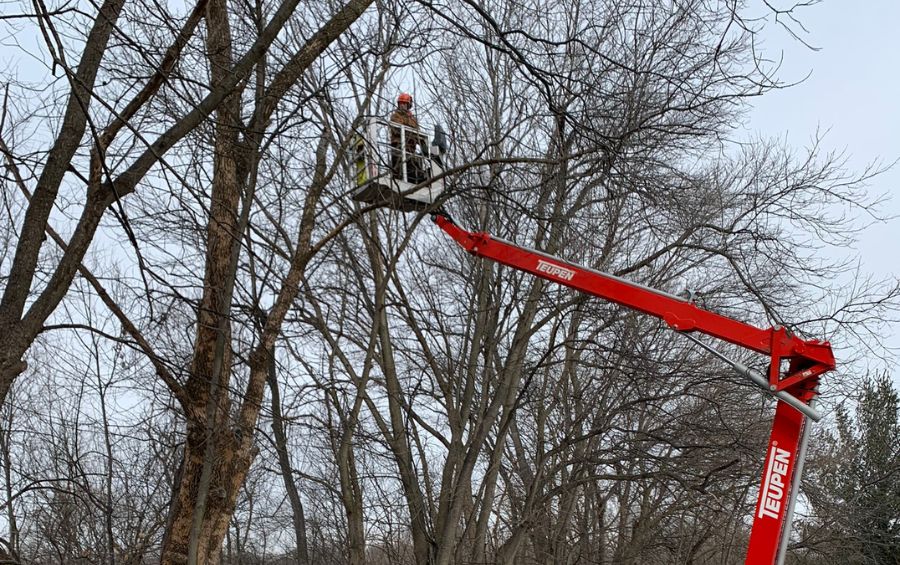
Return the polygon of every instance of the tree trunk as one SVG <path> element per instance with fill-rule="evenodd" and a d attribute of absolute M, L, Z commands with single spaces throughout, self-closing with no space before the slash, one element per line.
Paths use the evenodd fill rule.
<path fill-rule="evenodd" d="M 232 420 L 232 400 L 229 394 L 232 370 L 231 309 L 240 251 L 240 242 L 249 221 L 261 135 L 277 103 L 315 59 L 366 10 L 372 0 L 351 0 L 320 28 L 275 77 L 266 92 L 259 97 L 250 128 L 242 127 L 240 90 L 227 94 L 216 110 L 212 189 L 207 234 L 203 295 L 200 303 L 190 378 L 185 387 L 187 398 L 187 437 L 183 459 L 183 468 L 170 514 L 170 527 L 163 547 L 162 564 L 214 564 L 220 561 L 221 548 L 240 488 L 247 476 L 254 456 L 253 440 L 270 362 L 284 316 L 296 296 L 302 274 L 311 256 L 311 240 L 317 202 L 333 171 L 326 173 L 327 148 L 324 135 L 317 151 L 316 170 L 304 204 L 300 231 L 291 266 L 249 361 L 249 377 L 245 391 L 238 397 L 237 418 Z M 210 0 L 207 11 L 207 48 L 213 88 L 233 81 L 231 54 L 232 44 L 226 0 Z M 241 142 L 240 130 L 249 144 Z"/>
<path fill-rule="evenodd" d="M 269 361 L 268 382 L 271 393 L 272 426 L 278 460 L 285 488 L 292 511 L 292 519 L 295 532 L 296 544 L 296 559 L 298 565 L 306 565 L 309 561 L 304 510 L 298 490 L 293 480 L 293 470 L 287 444 L 287 437 L 281 407 L 280 394 L 277 377 L 277 369 L 274 355 Z"/>
<path fill-rule="evenodd" d="M 197 560 L 198 565 L 215 564 L 219 562 L 223 543 L 240 488 L 246 477 L 255 454 L 250 441 L 242 440 L 226 426 L 217 426 L 217 433 L 212 437 L 215 455 L 204 515 L 200 530 Z M 163 549 L 161 563 L 165 565 L 179 565 L 188 563 L 191 531 L 194 520 L 198 486 L 201 481 L 206 450 L 206 422 L 198 422 L 188 426 L 181 479 L 171 511 L 171 523 Z"/>
<path fill-rule="evenodd" d="M 20 374 L 26 370 L 27 365 L 23 358 L 28 347 L 17 347 L 16 340 L 10 338 L 6 344 L 0 347 L 0 405 L 4 402 L 9 391 L 14 381 Z M 15 334 L 11 331 L 6 331 L 8 328 L 2 328 L 2 334 L 8 336 Z"/>

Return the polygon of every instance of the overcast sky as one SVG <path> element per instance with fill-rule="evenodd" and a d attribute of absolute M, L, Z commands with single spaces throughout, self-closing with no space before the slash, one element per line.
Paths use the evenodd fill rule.
<path fill-rule="evenodd" d="M 821 3 L 798 9 L 797 15 L 807 32 L 794 24 L 790 24 L 815 50 L 809 49 L 776 24 L 765 27 L 763 48 L 769 58 L 784 57 L 778 77 L 785 82 L 798 81 L 809 75 L 801 84 L 757 98 L 746 124 L 747 135 L 758 134 L 784 138 L 794 147 L 805 147 L 817 130 L 829 130 L 823 145 L 829 149 L 846 150 L 851 167 L 861 171 L 869 162 L 880 159 L 887 163 L 900 159 L 900 6 L 900 0 L 867 0 L 861 3 L 842 0 L 827 0 Z M 890 194 L 892 198 L 883 209 L 883 214 L 897 217 L 869 228 L 861 235 L 857 246 L 866 271 L 885 277 L 900 275 L 900 164 L 871 182 L 870 191 Z M 892 346 L 900 351 L 900 324 L 895 324 L 888 339 Z M 12 63 L 9 50 L 0 46 L 0 62 L 5 67 Z M 789 5 L 790 0 L 770 0 L 781 6 Z M 900 384 L 900 370 L 894 370 L 895 380 Z M 20 36 L 15 41 L 28 41 Z"/>
<path fill-rule="evenodd" d="M 824 144 L 827 149 L 847 150 L 851 166 L 860 171 L 875 158 L 890 163 L 900 158 L 900 8 L 899 0 L 868 0 L 861 2 L 832 0 L 801 9 L 798 13 L 808 33 L 801 36 L 819 51 L 810 50 L 775 26 L 770 26 L 765 35 L 765 49 L 770 56 L 783 54 L 784 62 L 778 77 L 786 81 L 797 81 L 810 74 L 802 84 L 764 96 L 756 101 L 747 126 L 748 130 L 767 136 L 785 137 L 795 147 L 806 147 L 817 129 L 829 130 Z M 883 209 L 884 214 L 898 217 L 869 228 L 861 235 L 857 248 L 862 257 L 864 270 L 884 276 L 900 277 L 900 164 L 870 183 L 870 190 L 891 195 L 891 199 Z M 893 324 L 889 343 L 900 349 L 900 324 Z M 895 382 L 899 372 L 895 370 Z"/>

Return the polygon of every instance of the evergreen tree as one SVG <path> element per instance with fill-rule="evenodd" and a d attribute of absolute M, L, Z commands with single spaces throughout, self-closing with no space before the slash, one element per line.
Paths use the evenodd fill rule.
<path fill-rule="evenodd" d="M 803 563 L 900 564 L 900 399 L 887 374 L 866 381 L 853 415 L 844 405 L 839 408 L 836 435 L 832 434 L 821 443 L 827 446 L 812 466 L 807 491 L 813 512 L 812 521 L 806 525 L 805 535 L 800 545 L 808 559 L 802 559 Z"/>

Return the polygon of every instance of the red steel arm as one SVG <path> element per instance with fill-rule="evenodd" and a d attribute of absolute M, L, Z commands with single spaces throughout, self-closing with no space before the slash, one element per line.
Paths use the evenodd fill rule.
<path fill-rule="evenodd" d="M 433 220 L 468 252 L 526 272 L 536 276 L 662 319 L 672 328 L 681 332 L 700 332 L 770 357 L 768 376 L 764 377 L 732 361 L 733 366 L 785 402 L 778 403 L 769 444 L 745 565 L 771 565 L 776 562 L 785 526 L 785 518 L 799 483 L 798 463 L 802 467 L 802 443 L 807 423 L 800 411 L 818 419 L 809 404 L 814 396 L 819 376 L 836 367 L 830 343 L 816 340 L 804 340 L 780 327 L 764 329 L 700 308 L 690 300 L 585 267 L 573 264 L 559 258 L 503 240 L 482 232 L 470 232 L 458 227 L 448 216 L 436 215 Z M 786 375 L 781 374 L 781 360 L 791 360 Z"/>
<path fill-rule="evenodd" d="M 562 259 L 494 237 L 486 233 L 465 231 L 446 216 L 437 215 L 434 222 L 469 252 L 524 271 L 536 276 L 662 319 L 673 329 L 684 332 L 697 331 L 754 351 L 770 356 L 769 383 L 776 390 L 782 390 L 800 382 L 809 380 L 836 367 L 830 344 L 816 340 L 804 340 L 782 328 L 763 329 L 701 308 L 689 300 L 608 274 L 570 263 Z M 799 360 L 798 369 L 784 376 L 780 375 L 781 359 Z"/>

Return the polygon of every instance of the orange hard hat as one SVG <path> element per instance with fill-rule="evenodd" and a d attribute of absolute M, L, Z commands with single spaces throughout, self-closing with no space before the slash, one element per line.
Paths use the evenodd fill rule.
<path fill-rule="evenodd" d="M 404 92 L 399 95 L 397 99 L 397 104 L 399 105 L 405 103 L 412 107 L 413 102 L 412 97 L 410 94 Z"/>

